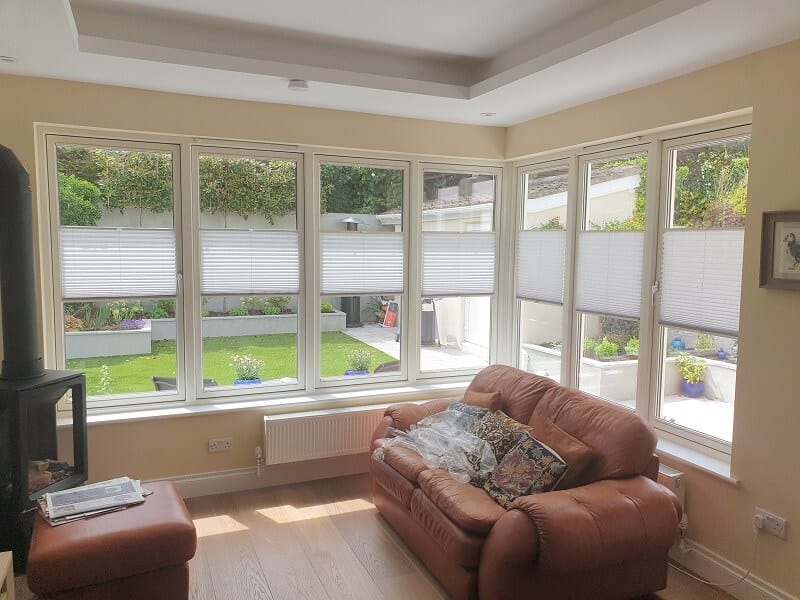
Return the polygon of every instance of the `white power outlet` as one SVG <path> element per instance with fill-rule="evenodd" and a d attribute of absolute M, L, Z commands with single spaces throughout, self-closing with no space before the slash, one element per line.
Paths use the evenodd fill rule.
<path fill-rule="evenodd" d="M 785 518 L 779 516 L 769 512 L 760 507 L 756 507 L 754 520 L 757 527 L 765 532 L 782 539 L 786 539 L 786 531 L 787 523 Z"/>
<path fill-rule="evenodd" d="M 226 437 L 222 438 L 212 438 L 208 440 L 208 453 L 214 453 L 223 452 L 231 450 L 233 446 L 233 441 L 231 437 Z"/>

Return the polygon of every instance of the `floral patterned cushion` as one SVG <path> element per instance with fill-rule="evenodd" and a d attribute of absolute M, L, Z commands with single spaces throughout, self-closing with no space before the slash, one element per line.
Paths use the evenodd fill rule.
<path fill-rule="evenodd" d="M 496 469 L 485 483 L 484 488 L 495 501 L 506 509 L 517 497 L 546 492 L 555 488 L 568 470 L 569 466 L 554 450 L 527 434 L 522 434 L 516 445 L 509 450 Z"/>
<path fill-rule="evenodd" d="M 491 448 L 499 464 L 502 459 L 511 448 L 516 444 L 523 432 L 520 428 L 525 426 L 510 418 L 501 411 L 486 414 L 477 424 L 472 432 L 476 436 L 487 442 Z"/>

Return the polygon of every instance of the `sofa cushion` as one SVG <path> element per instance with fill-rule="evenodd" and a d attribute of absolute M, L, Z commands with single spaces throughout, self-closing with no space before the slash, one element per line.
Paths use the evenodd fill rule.
<path fill-rule="evenodd" d="M 569 469 L 569 465 L 554 450 L 527 434 L 523 434 L 518 442 L 505 456 L 483 487 L 501 507 L 508 508 L 515 499 L 522 496 L 547 492 L 554 489 Z"/>
<path fill-rule="evenodd" d="M 415 518 L 418 524 L 431 536 L 446 555 L 460 566 L 471 569 L 475 569 L 479 566 L 481 552 L 485 539 L 483 535 L 470 533 L 464 530 L 451 521 L 432 501 L 419 487 L 412 496 L 410 508 L 411 515 Z"/>
<path fill-rule="evenodd" d="M 373 454 L 370 464 L 370 475 L 371 479 L 383 488 L 387 493 L 404 507 L 409 507 L 412 494 L 417 487 L 416 484 L 410 481 L 392 467 L 382 460 L 379 459 Z"/>
<path fill-rule="evenodd" d="M 489 409 L 474 405 L 462 402 L 454 402 L 446 409 L 449 411 L 454 411 L 476 419 L 482 419 L 489 411 Z"/>
<path fill-rule="evenodd" d="M 445 469 L 430 469 L 421 473 L 419 477 L 419 486 L 425 494 L 449 519 L 463 530 L 479 534 L 487 534 L 496 521 L 504 514 L 504 510 L 490 498 L 485 491 L 469 484 L 459 482 L 452 478 Z"/>
<path fill-rule="evenodd" d="M 551 448 L 562 457 L 569 467 L 565 475 L 554 489 L 568 489 L 582 485 L 593 456 L 592 448 L 555 425 L 551 420 L 540 414 L 534 413 L 531 422 L 532 437 L 538 440 Z"/>
<path fill-rule="evenodd" d="M 477 424 L 471 433 L 487 442 L 491 448 L 499 464 L 503 457 L 517 442 L 522 434 L 526 432 L 529 428 L 515 421 L 501 411 L 487 413 Z"/>
<path fill-rule="evenodd" d="M 463 403 L 477 407 L 484 408 L 491 412 L 502 409 L 501 396 L 499 392 L 480 392 L 468 389 L 464 394 L 462 401 Z"/>
<path fill-rule="evenodd" d="M 398 444 L 394 444 L 383 447 L 383 458 L 384 462 L 392 467 L 408 480 L 412 482 L 417 482 L 418 478 L 421 473 L 429 468 L 423 461 L 419 453 L 411 448 Z"/>
<path fill-rule="evenodd" d="M 549 391 L 561 387 L 558 383 L 546 377 L 536 376 L 516 368 L 504 365 L 492 365 L 481 370 L 473 379 L 466 392 L 498 392 L 500 396 L 500 405 L 496 410 L 501 410 L 514 419 L 522 423 L 528 423 L 534 409 L 542 397 Z"/>

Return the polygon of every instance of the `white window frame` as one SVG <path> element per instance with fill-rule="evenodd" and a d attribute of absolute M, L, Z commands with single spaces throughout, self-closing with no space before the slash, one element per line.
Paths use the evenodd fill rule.
<path fill-rule="evenodd" d="M 515 259 L 520 235 L 524 228 L 525 207 L 528 192 L 526 179 L 529 175 L 555 168 L 567 167 L 567 205 L 565 253 L 564 290 L 561 304 L 562 314 L 561 324 L 562 344 L 560 374 L 559 384 L 568 385 L 572 359 L 570 351 L 573 325 L 573 321 L 567 309 L 573 304 L 573 292 L 571 286 L 575 244 L 577 233 L 573 224 L 577 218 L 576 209 L 577 180 L 575 174 L 578 168 L 577 157 L 566 157 L 558 159 L 532 163 L 517 167 L 516 172 L 516 180 L 518 184 L 517 211 L 515 211 L 513 249 Z M 512 336 L 514 363 L 518 367 L 521 363 L 521 327 L 522 303 L 528 301 L 516 298 L 517 282 L 516 267 L 513 271 L 512 291 L 513 295 L 513 331 Z M 512 263 L 516 266 L 516 260 Z"/>
<path fill-rule="evenodd" d="M 191 274 L 191 301 L 191 326 L 194 332 L 192 368 L 195 374 L 192 383 L 195 394 L 188 396 L 203 400 L 213 400 L 279 392 L 297 391 L 305 388 L 306 374 L 304 362 L 308 353 L 305 348 L 306 332 L 306 319 L 300 317 L 305 314 L 306 295 L 304 282 L 305 264 L 305 194 L 304 153 L 256 149 L 251 147 L 238 147 L 234 144 L 218 145 L 191 144 L 191 198 L 188 210 L 190 223 L 187 229 L 191 238 L 191 247 L 199 250 L 190 254 Z M 202 277 L 200 261 L 200 208 L 199 159 L 201 155 L 207 155 L 264 160 L 291 161 L 296 163 L 296 216 L 299 256 L 299 291 L 297 297 L 297 361 L 296 382 L 282 384 L 278 383 L 255 386 L 259 389 L 222 385 L 218 388 L 205 389 L 203 383 L 202 294 Z"/>
<path fill-rule="evenodd" d="M 310 298 L 314 298 L 314 302 L 308 301 L 309 308 L 306 314 L 306 322 L 314 324 L 312 328 L 314 333 L 312 345 L 307 347 L 315 350 L 307 352 L 308 363 L 314 363 L 307 373 L 308 381 L 314 381 L 317 389 L 333 389 L 345 387 L 360 387 L 384 383 L 408 380 L 410 354 L 408 349 L 409 323 L 413 317 L 409 317 L 410 249 L 411 236 L 410 225 L 411 165 L 409 161 L 329 154 L 314 154 L 314 201 L 308 203 L 309 207 L 306 217 L 306 222 L 311 224 L 311 230 L 317 234 L 307 236 L 309 243 L 307 254 L 314 257 L 309 265 L 306 283 Z M 401 369 L 397 372 L 390 372 L 364 377 L 322 379 L 320 370 L 322 345 L 321 340 L 321 316 L 319 305 L 321 301 L 320 262 L 320 245 L 319 241 L 321 210 L 321 165 L 333 165 L 345 167 L 370 167 L 381 169 L 400 170 L 403 174 L 403 203 L 401 212 L 404 253 L 403 278 L 404 282 L 400 308 L 400 355 Z"/>
<path fill-rule="evenodd" d="M 672 208 L 669 194 L 671 183 L 670 155 L 672 150 L 752 135 L 751 114 L 743 114 L 735 117 L 678 128 L 668 129 L 630 139 L 544 155 L 536 158 L 515 162 L 516 202 L 512 238 L 507 246 L 512 247 L 512 261 L 521 228 L 526 195 L 524 175 L 551 167 L 569 164 L 567 228 L 567 258 L 565 278 L 561 384 L 576 388 L 581 354 L 580 312 L 575 309 L 574 299 L 577 233 L 582 229 L 586 207 L 586 166 L 589 161 L 606 160 L 644 152 L 648 158 L 647 200 L 645 210 L 644 250 L 640 316 L 640 351 L 638 363 L 635 412 L 653 425 L 661 438 L 725 462 L 730 460 L 732 445 L 697 431 L 667 422 L 657 417 L 660 405 L 661 373 L 661 355 L 665 341 L 658 320 L 660 296 L 658 292 L 662 239 Z M 513 330 L 510 363 L 520 365 L 520 337 L 521 301 L 513 299 Z M 510 288 L 516 291 L 516 281 L 514 277 Z"/>
<path fill-rule="evenodd" d="M 73 145 L 91 148 L 111 148 L 168 153 L 172 154 L 173 208 L 173 227 L 176 243 L 176 372 L 177 389 L 175 393 L 150 391 L 120 395 L 92 397 L 89 405 L 94 408 L 114 407 L 123 403 L 127 406 L 182 401 L 187 397 L 185 382 L 187 352 L 185 343 L 181 343 L 186 331 L 185 322 L 183 273 L 184 267 L 182 195 L 184 163 L 180 144 L 168 141 L 144 140 L 134 137 L 119 137 L 96 134 L 86 136 L 45 133 L 43 137 L 46 166 L 39 179 L 40 183 L 44 180 L 47 203 L 40 203 L 39 232 L 47 232 L 47 242 L 42 244 L 42 276 L 45 281 L 49 278 L 49 284 L 42 286 L 44 314 L 52 315 L 52 322 L 44 321 L 43 334 L 52 338 L 52 345 L 46 344 L 45 358 L 49 364 L 66 365 L 65 350 L 63 302 L 61 285 L 60 226 L 56 147 L 60 145 Z M 65 410 L 69 407 L 62 403 L 58 410 Z"/>
<path fill-rule="evenodd" d="M 652 350 L 650 369 L 651 374 L 647 396 L 650 400 L 647 410 L 647 418 L 660 433 L 673 440 L 690 442 L 715 454 L 730 455 L 732 444 L 684 426 L 669 422 L 659 417 L 663 371 L 662 364 L 666 342 L 663 326 L 658 322 L 661 294 L 656 292 L 653 296 L 652 310 L 653 312 L 651 333 L 653 337 L 650 346 Z M 663 258 L 660 250 L 665 232 L 670 228 L 673 209 L 672 180 L 674 169 L 673 152 L 705 145 L 709 143 L 738 139 L 751 136 L 752 128 L 749 124 L 719 130 L 681 136 L 664 141 L 661 146 L 661 175 L 659 185 L 659 212 L 657 224 L 657 237 L 654 245 L 656 250 L 656 261 L 653 277 L 653 285 L 658 285 Z"/>
<path fill-rule="evenodd" d="M 426 172 L 436 172 L 468 175 L 479 174 L 492 175 L 495 179 L 495 193 L 492 220 L 492 231 L 495 236 L 495 253 L 494 294 L 489 295 L 490 301 L 490 343 L 488 364 L 493 364 L 496 360 L 499 348 L 498 321 L 499 305 L 510 306 L 510 301 L 514 296 L 514 292 L 508 289 L 502 289 L 498 266 L 515 257 L 515 250 L 508 245 L 501 242 L 504 229 L 502 225 L 503 203 L 503 168 L 478 165 L 468 165 L 463 163 L 419 162 L 416 194 L 413 195 L 412 225 L 415 231 L 414 266 L 411 288 L 415 302 L 414 328 L 410 333 L 409 341 L 414 344 L 415 379 L 423 381 L 437 379 L 448 379 L 470 377 L 482 369 L 469 367 L 456 369 L 423 371 L 421 363 L 421 321 L 419 317 L 422 297 L 422 273 L 423 250 L 422 246 L 423 220 L 424 176 Z M 486 295 L 476 295 L 473 297 L 486 297 Z M 464 298 L 472 296 L 458 296 Z"/>

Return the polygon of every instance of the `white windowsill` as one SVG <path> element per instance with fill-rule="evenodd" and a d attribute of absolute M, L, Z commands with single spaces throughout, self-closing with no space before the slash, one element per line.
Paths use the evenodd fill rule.
<path fill-rule="evenodd" d="M 703 472 L 733 485 L 739 486 L 740 481 L 731 474 L 730 460 L 708 454 L 684 444 L 659 436 L 656 453 L 664 457 L 690 466 Z"/>
<path fill-rule="evenodd" d="M 343 408 L 355 406 L 388 405 L 405 402 L 421 402 L 434 399 L 462 394 L 469 382 L 468 381 L 407 385 L 376 389 L 354 390 L 275 398 L 263 398 L 235 401 L 197 401 L 190 404 L 183 402 L 166 405 L 131 407 L 118 407 L 114 409 L 89 409 L 88 426 L 106 424 L 152 420 L 209 414 L 218 414 L 260 410 L 270 414 L 334 408 Z M 57 419 L 58 428 L 70 427 L 72 423 L 71 415 L 65 414 Z"/>

